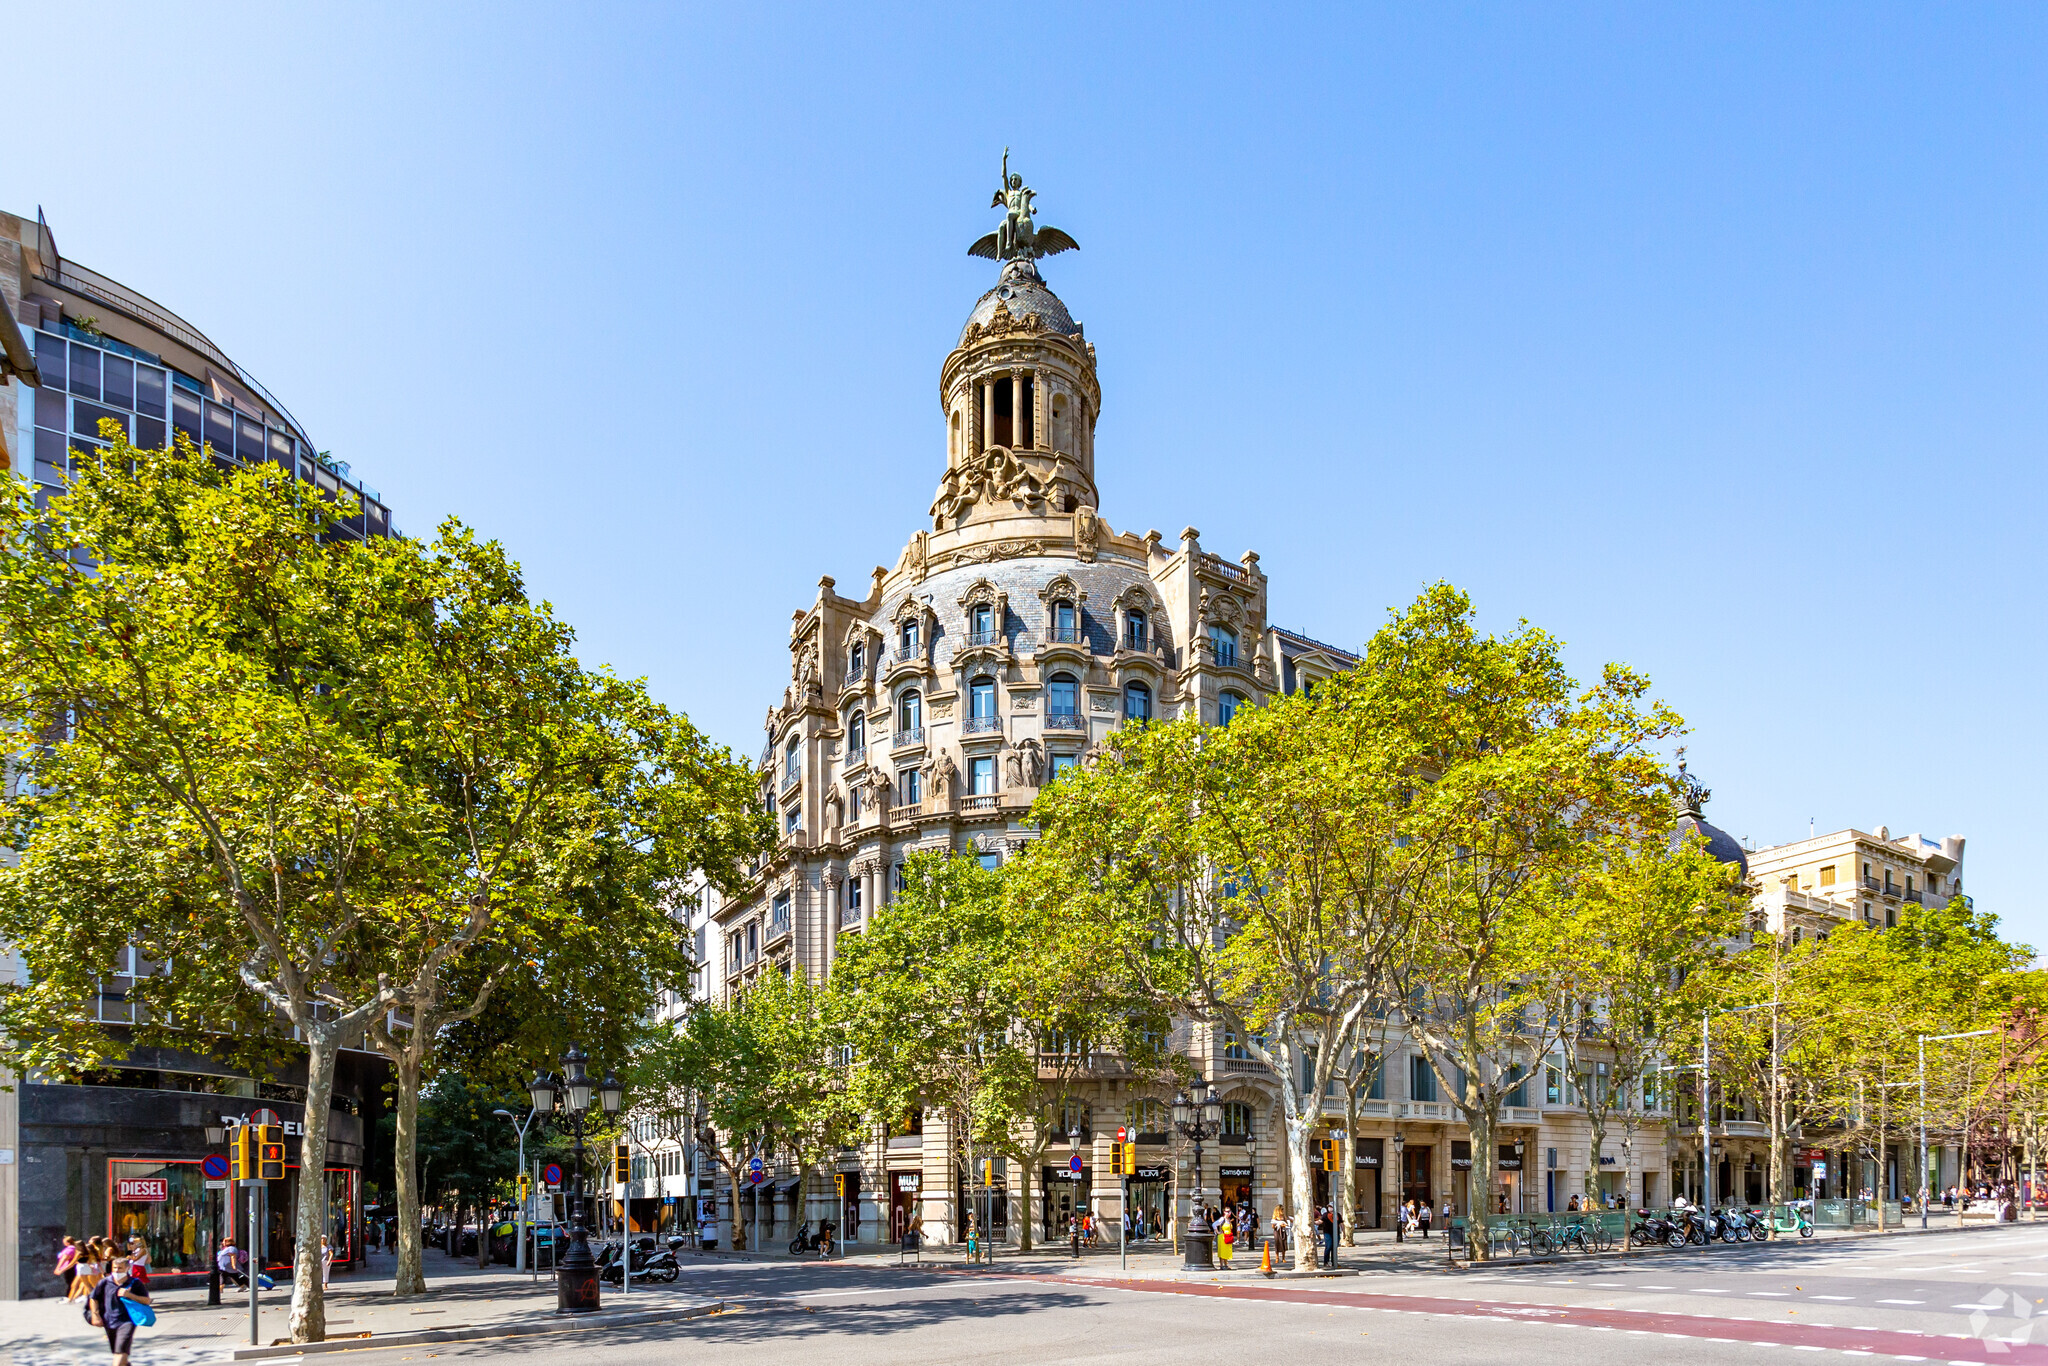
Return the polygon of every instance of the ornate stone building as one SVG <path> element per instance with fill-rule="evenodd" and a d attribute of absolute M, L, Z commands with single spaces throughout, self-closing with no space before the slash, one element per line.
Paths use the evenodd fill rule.
<path fill-rule="evenodd" d="M 1193 527 L 1169 543 L 1156 531 L 1119 531 L 1100 508 L 1094 434 L 1103 399 L 1094 345 L 1038 271 L 1038 258 L 1075 245 L 1065 234 L 1030 224 L 1030 192 L 1006 175 L 1005 226 L 974 249 L 1002 261 L 998 281 L 976 301 L 939 374 L 945 461 L 932 504 L 891 565 L 876 567 L 862 597 L 843 596 L 830 576 L 790 624 L 790 683 L 767 713 L 759 776 L 783 837 L 744 893 L 714 909 L 715 992 L 735 990 L 768 970 L 829 974 L 840 946 L 890 901 L 905 860 L 919 851 L 956 851 L 999 864 L 1034 838 L 1025 818 L 1037 792 L 1129 720 L 1196 716 L 1213 725 L 1277 692 L 1293 692 L 1356 662 L 1354 655 L 1272 624 L 1269 581 L 1253 551 L 1231 560 L 1205 550 Z M 1141 1143 L 1131 1202 L 1154 1230 L 1163 1225 L 1169 1189 L 1187 1190 L 1186 1152 L 1168 1146 L 1167 1089 L 1138 1082 L 1105 1058 L 1039 1172 L 1006 1171 L 995 1231 L 1013 1240 L 1027 1217 L 1044 1235 L 1085 1204 L 1114 1222 L 1121 1213 L 1108 1150 L 1117 1126 L 1132 1127 Z M 866 1243 L 893 1237 L 916 1208 L 930 1238 L 958 1237 L 961 1183 L 935 1115 L 834 1163 L 844 1197 L 826 1172 L 798 1173 L 768 1153 L 770 1180 L 755 1193 L 759 1247 L 786 1240 L 796 1220 L 828 1216 Z M 1465 1207 L 1470 1135 L 1423 1059 L 1397 1046 L 1358 1113 L 1357 1223 L 1384 1228 L 1401 1198 Z M 1201 1188 L 1270 1213 L 1282 1190 L 1277 1099 L 1261 1065 L 1221 1031 L 1182 1025 L 1171 1044 L 1201 1064 L 1225 1100 L 1224 1136 L 1206 1149 Z M 1560 1209 L 1583 1188 L 1590 1157 L 1584 1116 L 1552 1059 L 1502 1113 L 1498 1153 L 1476 1155 L 1497 1170 L 1496 1196 L 1516 1210 Z M 1627 1158 L 1603 1157 L 1599 1184 L 1619 1198 L 1665 1199 L 1686 1155 L 1657 1125 Z M 1341 1099 L 1329 1098 L 1327 1118 L 1343 1123 Z M 731 1236 L 721 1191 L 720 1237 Z"/>

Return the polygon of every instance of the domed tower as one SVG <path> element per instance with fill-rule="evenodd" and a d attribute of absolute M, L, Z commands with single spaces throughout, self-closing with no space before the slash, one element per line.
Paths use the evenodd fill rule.
<path fill-rule="evenodd" d="M 1058 517 L 1100 505 L 1094 477 L 1093 433 L 1101 399 L 1092 344 L 1038 271 L 1037 259 L 1078 247 L 1075 240 L 1057 228 L 1033 223 L 1032 192 L 1005 164 L 1004 179 L 994 202 L 1005 211 L 1001 226 L 973 244 L 969 253 L 1001 261 L 998 283 L 979 298 L 941 372 L 940 395 L 946 423 L 947 465 L 930 510 L 933 533 L 1004 519 Z"/>
<path fill-rule="evenodd" d="M 1678 777 L 1678 804 L 1680 808 L 1671 837 L 1674 848 L 1693 835 L 1700 837 L 1708 853 L 1720 863 L 1732 865 L 1737 869 L 1738 881 L 1747 883 L 1749 872 L 1747 856 L 1739 841 L 1705 819 L 1702 810 L 1712 794 L 1697 778 L 1689 773 L 1682 749 Z"/>

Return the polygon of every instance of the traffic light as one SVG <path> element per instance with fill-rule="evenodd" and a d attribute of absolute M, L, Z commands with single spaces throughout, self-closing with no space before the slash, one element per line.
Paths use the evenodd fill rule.
<path fill-rule="evenodd" d="M 256 1136 L 253 1127 L 243 1123 L 233 1130 L 231 1144 L 231 1176 L 236 1182 L 254 1179 L 256 1175 Z"/>
<path fill-rule="evenodd" d="M 615 1182 L 623 1185 L 631 1180 L 631 1162 L 629 1145 L 622 1142 L 615 1145 L 614 1160 L 614 1168 Z"/>
<path fill-rule="evenodd" d="M 835 1193 L 842 1201 L 846 1194 L 846 1177 L 844 1173 L 835 1174 Z"/>
<path fill-rule="evenodd" d="M 1322 1170 L 1333 1173 L 1339 1169 L 1339 1146 L 1335 1138 L 1325 1138 L 1321 1142 Z"/>
<path fill-rule="evenodd" d="M 1127 1142 L 1123 1147 L 1121 1155 L 1121 1162 L 1117 1169 L 1121 1174 L 1127 1176 L 1134 1175 L 1136 1169 L 1137 1147 L 1136 1142 Z"/>
<path fill-rule="evenodd" d="M 984 1158 L 982 1162 L 982 1184 L 985 1189 L 993 1186 L 993 1160 Z"/>
<path fill-rule="evenodd" d="M 1113 1173 L 1121 1173 L 1124 1168 L 1124 1154 L 1128 1147 L 1122 1140 L 1112 1142 L 1110 1169 Z"/>
<path fill-rule="evenodd" d="M 264 1181 L 283 1180 L 285 1172 L 285 1151 L 282 1126 L 274 1124 L 255 1126 L 256 1167 L 255 1176 Z"/>

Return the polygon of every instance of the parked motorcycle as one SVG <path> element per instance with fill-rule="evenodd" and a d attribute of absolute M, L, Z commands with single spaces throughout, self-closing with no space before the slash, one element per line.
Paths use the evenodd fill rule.
<path fill-rule="evenodd" d="M 830 1221 L 822 1222 L 814 1232 L 812 1222 L 807 1219 L 801 1224 L 797 1233 L 788 1246 L 789 1255 L 795 1256 L 818 1251 L 829 1255 L 834 1228 Z"/>
<path fill-rule="evenodd" d="M 671 1239 L 671 1247 L 658 1249 L 650 1236 L 637 1239 L 633 1244 L 632 1259 L 632 1277 L 635 1282 L 674 1282 L 681 1272 L 674 1253 L 674 1247 L 681 1239 Z M 609 1285 L 624 1285 L 625 1264 L 621 1246 L 607 1242 L 597 1255 L 600 1279 Z"/>
<path fill-rule="evenodd" d="M 1718 1214 L 1721 1239 L 1727 1243 L 1739 1243 L 1751 1241 L 1751 1232 L 1747 1218 L 1742 1212 L 1732 1207 L 1724 1207 Z"/>
<path fill-rule="evenodd" d="M 1667 1242 L 1674 1233 L 1674 1222 L 1669 1218 L 1653 1214 L 1646 1208 L 1637 1210 L 1638 1222 L 1631 1228 L 1631 1237 L 1637 1246 L 1653 1246 Z M 1682 1246 L 1684 1239 L 1680 1232 L 1672 1246 Z"/>
<path fill-rule="evenodd" d="M 1688 1242 L 1698 1246 L 1707 1246 L 1712 1240 L 1714 1233 L 1709 1226 L 1708 1217 L 1696 1207 L 1683 1210 L 1680 1215 L 1680 1227 L 1678 1239 L 1672 1242 L 1672 1246 L 1682 1246 Z"/>

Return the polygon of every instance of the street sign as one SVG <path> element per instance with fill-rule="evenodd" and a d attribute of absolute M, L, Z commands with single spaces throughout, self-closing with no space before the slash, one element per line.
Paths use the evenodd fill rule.
<path fill-rule="evenodd" d="M 560 1186 L 563 1178 L 563 1171 L 560 1165 L 555 1163 L 550 1163 L 542 1168 L 543 1180 L 550 1186 Z"/>
<path fill-rule="evenodd" d="M 1129 1139 L 1128 1131 L 1126 1126 L 1119 1126 L 1116 1132 L 1115 1141 L 1120 1144 L 1127 1143 Z"/>
<path fill-rule="evenodd" d="M 1070 1172 L 1077 1174 L 1081 1173 L 1083 1169 L 1083 1159 L 1078 1153 L 1070 1157 L 1068 1166 Z"/>
<path fill-rule="evenodd" d="M 222 1181 L 228 1179 L 230 1172 L 230 1165 L 226 1155 L 210 1154 L 202 1160 L 202 1175 L 209 1181 Z"/>
<path fill-rule="evenodd" d="M 230 1188 L 232 1183 L 228 1180 L 209 1180 L 204 1182 L 204 1188 L 208 1190 L 226 1190 Z"/>
<path fill-rule="evenodd" d="M 278 1113 L 268 1108 L 258 1108 L 247 1117 L 247 1122 L 255 1126 L 272 1125 L 282 1125 L 283 1121 Z"/>

